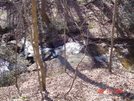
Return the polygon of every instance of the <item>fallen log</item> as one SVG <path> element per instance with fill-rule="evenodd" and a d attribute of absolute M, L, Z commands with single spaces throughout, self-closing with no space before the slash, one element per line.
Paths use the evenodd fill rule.
<path fill-rule="evenodd" d="M 123 42 L 130 43 L 134 43 L 134 38 L 115 38 L 114 41 L 116 43 L 121 42 L 125 43 Z M 106 42 L 110 43 L 111 42 L 111 38 L 88 38 L 89 41 L 98 42 Z M 86 36 L 85 39 L 87 39 Z"/>

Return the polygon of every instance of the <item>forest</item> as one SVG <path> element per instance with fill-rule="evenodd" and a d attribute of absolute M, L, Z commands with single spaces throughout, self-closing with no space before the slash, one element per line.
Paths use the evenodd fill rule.
<path fill-rule="evenodd" d="M 134 101 L 134 0 L 0 0 L 0 101 Z"/>

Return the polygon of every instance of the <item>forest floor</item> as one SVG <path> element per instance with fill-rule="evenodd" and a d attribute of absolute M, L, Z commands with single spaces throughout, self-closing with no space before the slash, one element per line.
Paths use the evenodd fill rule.
<path fill-rule="evenodd" d="M 57 74 L 47 76 L 46 80 L 47 88 L 47 92 L 48 92 L 46 101 L 134 101 L 134 74 L 129 72 L 124 71 L 118 68 L 114 68 L 112 74 L 108 72 L 108 69 L 104 68 L 99 68 L 89 69 L 85 64 L 83 69 L 79 69 L 76 80 L 75 81 L 72 89 L 69 94 L 65 96 L 66 93 L 69 89 L 73 80 L 75 70 L 76 66 L 68 68 L 67 67 L 67 72 L 65 73 L 61 71 L 61 73 L 55 73 Z M 82 26 L 82 31 L 83 29 L 86 37 L 105 38 L 109 38 L 111 37 L 111 33 L 112 13 L 113 5 L 106 2 L 106 3 L 100 2 L 100 0 L 96 0 L 92 3 L 82 3 L 80 2 L 76 4 L 75 5 L 76 1 L 75 0 L 71 2 L 69 2 L 69 6 L 70 10 L 73 14 L 74 20 L 79 26 L 81 26 L 79 23 L 87 22 Z M 19 87 L 19 91 L 20 95 L 19 95 L 15 85 L 13 85 L 6 87 L 0 87 L 0 101 L 41 101 L 41 95 L 39 87 L 38 79 L 38 75 L 37 71 L 32 71 L 25 73 L 21 74 L 20 78 L 18 80 Z M 47 8 L 49 8 L 49 6 L 52 11 L 48 10 L 48 13 L 54 15 L 52 16 L 56 17 L 51 19 L 56 19 L 56 21 L 61 20 L 61 17 L 59 17 L 63 12 L 61 5 L 58 5 L 60 0 L 57 0 L 57 9 L 61 9 L 56 13 L 57 12 L 54 7 L 55 7 L 55 5 L 49 4 Z M 118 32 L 116 32 L 115 37 L 123 38 L 126 37 L 134 37 L 134 34 L 126 32 L 122 33 Z M 72 31 L 76 26 L 77 25 L 73 25 L 70 21 L 70 26 L 72 30 L 70 31 L 70 35 L 76 34 L 76 30 Z M 121 92 L 114 92 L 110 94 L 105 91 L 103 94 L 103 90 L 107 90 L 105 89 L 109 89 L 113 91 L 123 91 Z M 68 18 L 70 20 L 71 18 L 72 17 Z M 90 0 L 86 0 L 84 1 L 88 1 Z M 51 5 L 53 8 L 51 9 Z M 84 5 L 87 4 L 86 6 Z M 54 67 L 57 68 L 59 67 Z M 102 92 L 97 92 L 100 91 Z"/>
<path fill-rule="evenodd" d="M 113 69 L 113 73 L 111 75 L 108 71 L 108 69 L 101 68 L 97 68 L 90 70 L 84 69 L 78 72 L 77 77 L 75 81 L 72 89 L 69 94 L 65 97 L 66 92 L 68 91 L 73 80 L 74 74 L 74 66 L 70 69 L 68 68 L 66 73 L 58 73 L 54 75 L 49 76 L 46 78 L 47 84 L 47 99 L 43 101 L 134 101 L 134 74 L 120 70 L 121 69 Z M 18 82 L 19 82 L 19 87 L 21 96 L 19 96 L 18 92 L 15 86 L 15 85 L 0 88 L 0 101 L 41 101 L 41 96 L 39 88 L 38 78 L 38 74 L 37 71 L 31 71 L 30 73 L 26 73 L 21 75 Z M 110 89 L 114 91 L 113 93 L 107 93 L 107 91 L 104 92 L 102 91 L 106 89 Z M 117 88 L 119 90 L 116 92 Z M 87 68 L 89 67 L 84 67 Z"/>

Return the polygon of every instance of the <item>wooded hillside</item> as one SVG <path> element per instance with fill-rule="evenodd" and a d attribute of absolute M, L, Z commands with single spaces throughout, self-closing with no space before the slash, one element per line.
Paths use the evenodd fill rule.
<path fill-rule="evenodd" d="M 0 0 L 0 71 L 0 101 L 134 101 L 134 18 L 134 0 Z"/>

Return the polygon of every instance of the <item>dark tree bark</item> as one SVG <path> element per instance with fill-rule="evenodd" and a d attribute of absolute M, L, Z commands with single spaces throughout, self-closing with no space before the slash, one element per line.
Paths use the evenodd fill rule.
<path fill-rule="evenodd" d="M 51 24 L 49 17 L 47 15 L 45 7 L 46 9 L 46 1 L 44 0 L 42 0 L 41 7 L 41 15 L 43 20 L 46 24 L 49 29 L 50 26 L 50 22 Z"/>

